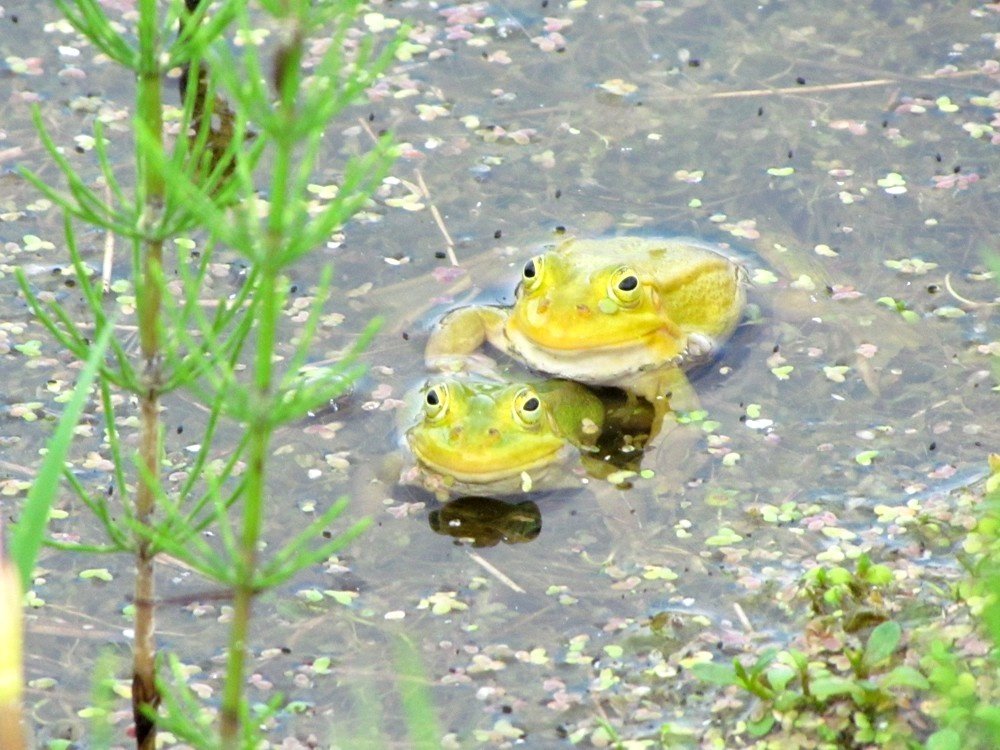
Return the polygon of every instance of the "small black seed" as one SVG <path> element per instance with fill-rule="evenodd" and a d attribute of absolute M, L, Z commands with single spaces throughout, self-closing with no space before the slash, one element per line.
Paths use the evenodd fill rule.
<path fill-rule="evenodd" d="M 180 435 L 181 434 L 183 433 L 184 429 L 183 425 L 179 425 L 176 429 L 176 434 Z"/>
<path fill-rule="evenodd" d="M 369 113 L 368 117 L 368 121 L 371 122 L 373 122 L 375 118 L 375 117 L 374 113 Z"/>
<path fill-rule="evenodd" d="M 953 169 L 953 173 L 957 174 L 960 173 L 961 169 L 962 169 L 960 165 L 956 165 Z"/>
<path fill-rule="evenodd" d="M 561 198 L 562 193 L 561 189 L 557 189 L 555 192 L 555 198 L 557 199 Z"/>
<path fill-rule="evenodd" d="M 697 68 L 700 67 L 700 60 L 696 58 L 693 58 L 688 61 L 688 66 L 693 68 Z"/>
<path fill-rule="evenodd" d="M 796 83 L 800 85 L 804 85 L 807 81 L 802 77 L 801 76 L 796 78 Z"/>
<path fill-rule="evenodd" d="M 494 239 L 500 239 L 502 235 L 502 231 L 498 229 L 494 233 Z"/>
<path fill-rule="evenodd" d="M 409 335 L 408 332 L 404 331 L 403 333 L 402 331 L 402 338 L 406 341 L 410 340 L 409 339 Z"/>
<path fill-rule="evenodd" d="M 928 446 L 928 450 L 932 451 L 936 450 L 936 441 L 932 441 Z"/>
<path fill-rule="evenodd" d="M 433 256 L 437 259 L 443 259 L 447 257 L 445 252 L 443 251 L 436 251 Z"/>
<path fill-rule="evenodd" d="M 763 116 L 764 112 L 764 107 L 762 106 L 760 107 L 759 107 L 757 111 L 757 115 L 758 117 Z"/>
<path fill-rule="evenodd" d="M 562 234 L 566 232 L 566 227 L 562 225 L 559 225 L 555 227 L 555 232 L 558 234 Z"/>

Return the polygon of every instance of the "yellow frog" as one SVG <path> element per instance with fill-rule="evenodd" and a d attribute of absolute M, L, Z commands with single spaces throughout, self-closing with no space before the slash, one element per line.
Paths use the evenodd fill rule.
<path fill-rule="evenodd" d="M 659 417 L 667 412 L 666 395 L 687 383 L 680 370 L 709 360 L 738 324 L 746 301 L 742 266 L 696 240 L 621 237 L 591 240 L 570 239 L 525 263 L 512 307 L 481 306 L 459 308 L 446 315 L 432 332 L 425 353 L 427 366 L 444 370 L 465 368 L 465 359 L 486 342 L 540 372 L 589 384 L 614 386 L 653 402 Z"/>
<path fill-rule="evenodd" d="M 428 382 L 419 392 L 421 414 L 405 433 L 405 439 L 416 462 L 416 476 L 404 476 L 405 481 L 418 481 L 441 496 L 452 494 L 499 495 L 566 485 L 567 481 L 580 483 L 569 470 L 580 461 L 580 454 L 593 453 L 603 425 L 605 409 L 600 399 L 585 387 L 569 381 L 555 380 L 526 383 L 497 382 L 469 377 L 445 377 Z"/>

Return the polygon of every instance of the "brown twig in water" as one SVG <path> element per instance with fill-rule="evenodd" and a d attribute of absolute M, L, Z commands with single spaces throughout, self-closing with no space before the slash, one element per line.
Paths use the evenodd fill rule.
<path fill-rule="evenodd" d="M 437 208 L 432 201 L 425 182 L 419 169 L 414 171 L 423 196 L 427 202 L 431 213 L 446 242 L 446 253 L 449 261 L 454 267 L 459 265 L 454 250 L 455 244 L 449 233 Z"/>
<path fill-rule="evenodd" d="M 451 265 L 455 266 L 459 265 L 454 249 L 455 244 L 446 227 L 439 211 L 432 201 L 428 189 L 420 171 L 416 169 L 415 174 L 423 198 L 427 201 L 429 209 L 436 223 L 446 242 L 446 255 Z M 378 142 L 378 138 L 367 121 L 362 118 L 357 118 L 362 128 L 374 142 Z"/>
<path fill-rule="evenodd" d="M 945 276 L 944 285 L 946 290 L 953 298 L 970 307 L 975 308 L 988 307 L 1000 304 L 997 299 L 991 302 L 979 302 L 966 298 L 955 291 L 951 281 L 951 272 L 947 272 Z"/>
<path fill-rule="evenodd" d="M 745 612 L 739 603 L 734 603 L 733 607 L 736 613 L 737 618 L 748 633 L 753 633 L 754 629 L 750 621 Z"/>
<path fill-rule="evenodd" d="M 115 242 L 115 236 L 113 231 L 107 230 L 105 234 L 103 253 L 101 278 L 103 292 L 106 294 L 110 292 Z"/>
<path fill-rule="evenodd" d="M 495 577 L 501 582 L 516 592 L 521 593 L 526 593 L 524 589 L 481 556 L 471 551 L 467 553 L 471 559 L 480 565 L 488 572 Z"/>
<path fill-rule="evenodd" d="M 759 97 L 794 94 L 832 92 L 891 85 L 901 83 L 899 78 L 882 78 L 859 81 L 808 86 L 800 85 L 790 87 L 725 91 L 721 91 L 707 94 L 695 92 L 674 93 L 656 97 L 656 101 L 673 101 L 695 99 L 726 99 Z M 929 81 L 971 77 L 985 74 L 978 70 L 967 70 L 949 73 L 920 75 L 916 79 Z"/>

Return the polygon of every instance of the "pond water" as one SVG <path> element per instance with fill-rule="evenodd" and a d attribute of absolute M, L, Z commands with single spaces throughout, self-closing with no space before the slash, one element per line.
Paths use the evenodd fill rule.
<path fill-rule="evenodd" d="M 282 691 L 304 711 L 283 716 L 272 737 L 290 748 L 339 739 L 348 747 L 405 745 L 392 643 L 402 633 L 417 647 L 443 726 L 460 746 L 560 747 L 587 741 L 603 719 L 627 739 L 653 738 L 668 719 L 699 732 L 720 719 L 715 694 L 680 669 L 685 659 L 706 651 L 721 658 L 795 638 L 806 612 L 786 594 L 810 566 L 869 555 L 892 566 L 916 601 L 961 572 L 947 549 L 926 550 L 898 519 L 928 507 L 947 514 L 954 491 L 985 475 L 985 454 L 998 445 L 996 281 L 985 271 L 1000 234 L 994 182 L 1000 124 L 998 7 L 884 0 L 873 3 L 591 0 L 587 2 L 475 3 L 372 2 L 366 24 L 383 36 L 396 18 L 411 23 L 412 59 L 399 61 L 363 102 L 328 132 L 330 164 L 368 145 L 367 129 L 389 128 L 408 146 L 372 208 L 297 272 L 295 303 L 308 302 L 318 263 L 333 262 L 338 287 L 315 359 L 333 358 L 378 314 L 385 324 L 364 357 L 371 371 L 336 407 L 277 433 L 267 536 L 277 544 L 342 494 L 351 497 L 344 523 L 371 516 L 373 527 L 337 558 L 258 600 L 253 638 L 253 700 Z M 434 317 L 461 302 L 509 301 L 524 261 L 560 235 L 686 235 L 724 244 L 746 260 L 752 281 L 749 316 L 717 361 L 693 374 L 704 414 L 694 415 L 693 441 L 650 451 L 642 465 L 654 472 L 625 490 L 596 480 L 575 491 L 530 495 L 541 516 L 541 533 L 477 548 L 431 529 L 439 503 L 424 490 L 397 485 L 397 400 L 426 377 L 421 352 Z M 126 160 L 131 85 L 46 6 L 14 2 L 0 12 L 4 114 L 0 139 L 0 446 L 0 507 L 14 516 L 74 368 L 25 309 L 10 269 L 22 264 L 38 287 L 74 306 L 74 290 L 66 284 L 61 215 L 13 170 L 21 164 L 54 181 L 57 175 L 30 126 L 30 105 L 37 100 L 43 120 L 85 175 L 97 175 L 89 137 L 98 118 Z M 47 605 L 30 613 L 28 664 L 31 694 L 39 738 L 79 732 L 94 658 L 106 644 L 127 651 L 129 562 L 48 553 L 36 593 Z M 166 559 L 160 571 L 160 595 L 185 601 L 160 607 L 161 643 L 198 671 L 191 678 L 206 695 L 218 690 L 227 609 L 196 577 Z M 197 433 L 198 411 L 176 398 L 166 414 L 168 460 L 179 473 Z M 80 476 L 95 486 L 108 481 L 97 419 L 80 429 Z M 66 496 L 56 531 L 87 536 L 87 515 Z M 88 229 L 79 237 L 98 266 L 106 238 Z M 213 285 L 238 285 L 238 266 L 220 264 Z M 79 578 L 81 570 L 107 566 L 113 582 Z M 457 267 L 448 263 L 442 225 L 454 240 Z M 335 167 L 316 182 L 337 183 Z"/>

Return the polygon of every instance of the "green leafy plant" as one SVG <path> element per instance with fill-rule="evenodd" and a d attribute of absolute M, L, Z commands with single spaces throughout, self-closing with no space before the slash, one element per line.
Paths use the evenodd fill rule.
<path fill-rule="evenodd" d="M 927 739 L 926 750 L 986 749 L 996 747 L 996 739 L 1000 734 L 1000 652 L 1000 453 L 989 457 L 990 474 L 976 527 L 968 534 L 963 546 L 972 557 L 968 580 L 963 583 L 960 594 L 978 616 L 978 622 L 989 644 L 988 652 L 977 658 L 960 657 L 946 640 L 939 638 L 932 643 L 921 662 L 937 700 L 931 709 L 940 727 Z"/>
<path fill-rule="evenodd" d="M 853 571 L 839 566 L 819 567 L 805 575 L 799 594 L 812 604 L 813 616 L 806 627 L 801 648 L 765 648 L 749 666 L 737 658 L 731 664 L 703 663 L 692 666 L 693 673 L 703 681 L 720 686 L 733 686 L 754 696 L 760 702 L 745 726 L 750 738 L 762 737 L 784 725 L 813 735 L 821 747 L 862 748 L 874 744 L 903 747 L 914 738 L 908 726 L 896 720 L 901 691 L 925 690 L 930 684 L 921 671 L 897 658 L 903 635 L 901 624 L 888 618 L 883 606 L 883 592 L 891 582 L 891 571 L 862 555 Z"/>

